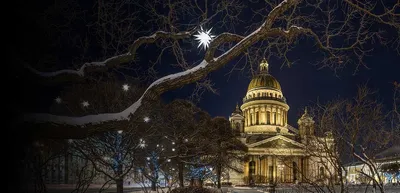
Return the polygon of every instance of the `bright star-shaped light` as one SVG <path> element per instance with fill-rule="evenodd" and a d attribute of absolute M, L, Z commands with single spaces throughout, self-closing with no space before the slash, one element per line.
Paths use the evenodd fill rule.
<path fill-rule="evenodd" d="M 147 122 L 146 123 L 150 121 L 150 118 L 146 116 L 146 118 L 145 116 L 143 120 L 145 121 L 143 122 Z"/>
<path fill-rule="evenodd" d="M 57 101 L 55 102 L 59 104 L 62 102 L 62 99 L 59 97 L 58 97 L 53 100 Z"/>
<path fill-rule="evenodd" d="M 210 33 L 212 28 L 207 31 L 202 29 L 204 28 L 200 27 L 201 29 L 202 30 L 198 31 L 198 34 L 196 35 L 194 35 L 198 41 L 199 43 L 198 47 L 200 47 L 202 44 L 205 50 L 206 50 L 209 45 L 210 44 L 212 40 L 215 36 Z"/>
<path fill-rule="evenodd" d="M 128 91 L 130 87 L 128 84 L 124 84 L 122 87 L 123 91 Z"/>
<path fill-rule="evenodd" d="M 81 103 L 83 107 L 88 107 L 89 105 L 88 101 L 84 101 Z"/>

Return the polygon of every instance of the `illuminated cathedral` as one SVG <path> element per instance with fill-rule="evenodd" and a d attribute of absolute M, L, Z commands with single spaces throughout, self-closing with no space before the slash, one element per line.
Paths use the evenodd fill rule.
<path fill-rule="evenodd" d="M 260 63 L 258 73 L 252 79 L 249 85 L 241 106 L 237 105 L 236 108 L 229 118 L 233 130 L 240 135 L 238 137 L 248 148 L 248 158 L 246 162 L 242 163 L 236 163 L 239 168 L 242 168 L 243 173 L 239 173 L 234 171 L 229 171 L 228 179 L 223 179 L 236 184 L 263 183 L 298 183 L 307 180 L 318 181 L 322 183 L 327 183 L 327 173 L 336 173 L 331 165 L 327 163 L 326 158 L 321 158 L 322 152 L 310 152 L 309 144 L 313 144 L 317 143 L 318 139 L 323 139 L 331 146 L 333 142 L 328 133 L 321 137 L 315 136 L 313 119 L 306 110 L 298 121 L 298 129 L 288 124 L 288 116 L 289 106 L 279 83 L 268 71 L 269 65 L 265 59 Z"/>

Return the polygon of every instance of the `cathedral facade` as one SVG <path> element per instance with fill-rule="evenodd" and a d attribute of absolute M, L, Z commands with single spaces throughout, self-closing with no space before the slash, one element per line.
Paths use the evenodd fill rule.
<path fill-rule="evenodd" d="M 288 124 L 288 116 L 289 106 L 283 93 L 279 83 L 268 71 L 269 66 L 265 58 L 260 64 L 259 71 L 252 79 L 249 85 L 241 106 L 237 105 L 236 108 L 229 118 L 233 130 L 240 135 L 237 137 L 248 147 L 247 160 L 243 163 L 236 162 L 238 168 L 242 168 L 243 172 L 239 173 L 234 171 L 229 171 L 229 182 L 236 184 L 243 184 L 260 183 L 264 184 L 289 183 L 296 183 L 308 181 L 323 183 L 328 183 L 329 180 L 334 180 L 336 172 L 332 165 L 327 157 L 326 146 L 332 147 L 333 141 L 328 132 L 321 137 L 315 136 L 313 119 L 306 110 L 298 121 L 298 129 Z M 321 140 L 325 144 L 320 144 Z M 331 174 L 329 178 L 327 174 Z"/>

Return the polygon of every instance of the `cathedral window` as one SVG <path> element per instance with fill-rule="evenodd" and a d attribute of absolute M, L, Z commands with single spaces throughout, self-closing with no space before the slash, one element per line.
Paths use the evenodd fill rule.
<path fill-rule="evenodd" d="M 256 112 L 256 125 L 260 124 L 259 123 L 259 112 Z"/>
<path fill-rule="evenodd" d="M 320 171 L 320 178 L 323 179 L 325 174 L 324 173 L 324 167 L 321 166 L 319 169 Z"/>

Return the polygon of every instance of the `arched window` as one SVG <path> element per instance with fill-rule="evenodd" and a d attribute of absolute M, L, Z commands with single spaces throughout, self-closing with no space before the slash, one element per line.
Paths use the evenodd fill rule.
<path fill-rule="evenodd" d="M 240 132 L 240 124 L 237 122 L 235 126 L 236 127 L 236 131 L 239 132 Z"/>
<path fill-rule="evenodd" d="M 257 96 L 260 97 L 260 93 L 257 93 Z"/>
<path fill-rule="evenodd" d="M 253 99 L 255 97 L 255 93 L 253 93 Z"/>
<path fill-rule="evenodd" d="M 270 111 L 267 111 L 266 115 L 267 114 L 266 116 L 268 117 L 266 117 L 267 123 L 268 124 L 272 123 L 271 122 L 270 115 L 271 117 Z"/>

